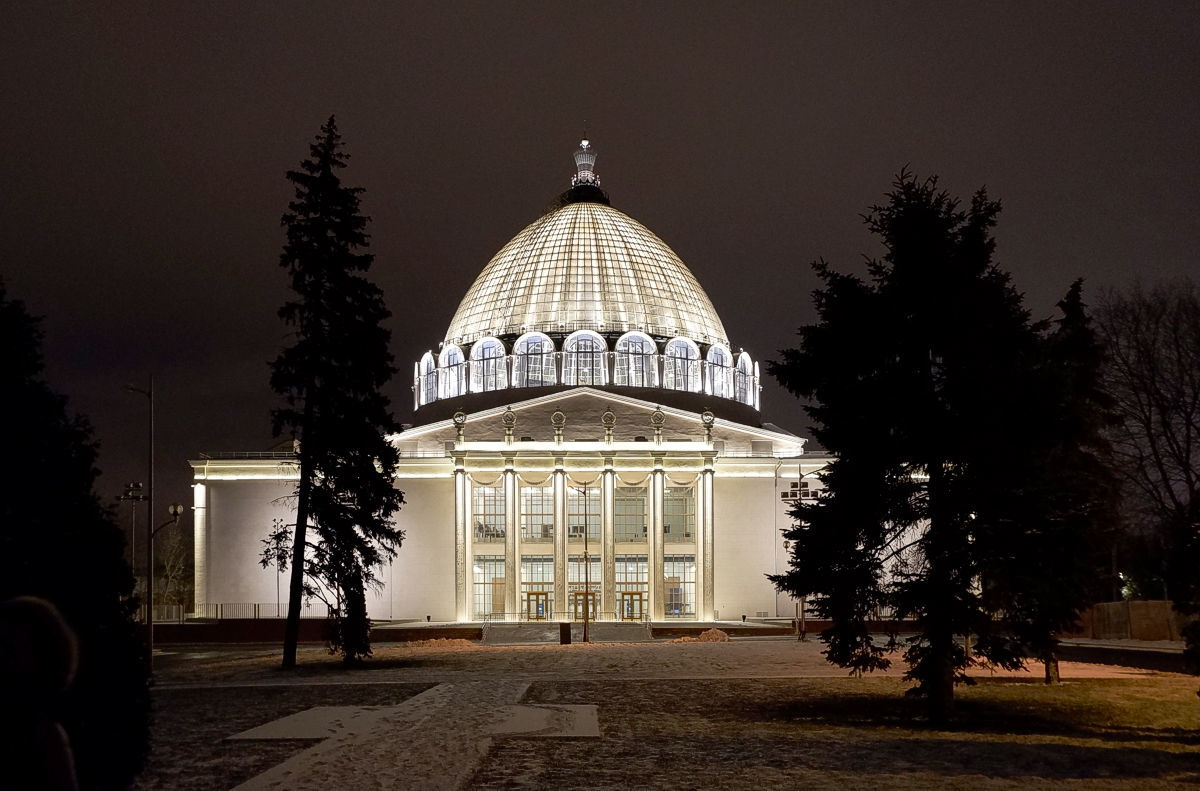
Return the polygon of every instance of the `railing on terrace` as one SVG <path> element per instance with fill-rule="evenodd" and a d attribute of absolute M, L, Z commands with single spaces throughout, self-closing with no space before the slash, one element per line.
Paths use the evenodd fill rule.
<path fill-rule="evenodd" d="M 496 612 L 484 614 L 475 619 L 487 625 L 509 623 L 534 623 L 565 622 L 582 623 L 583 617 L 577 617 L 573 611 L 552 611 L 541 617 L 535 617 L 523 612 L 512 612 L 508 613 Z M 589 621 L 599 623 L 650 623 L 650 615 L 646 613 L 634 618 L 619 617 L 619 613 L 612 611 L 602 611 L 591 614 Z"/>
<path fill-rule="evenodd" d="M 194 617 L 209 619 L 266 619 L 287 618 L 288 603 L 265 603 L 223 602 L 221 603 L 209 603 L 196 608 Z M 322 602 L 303 604 L 300 617 L 304 619 L 323 619 L 329 617 L 329 607 Z"/>
<path fill-rule="evenodd" d="M 201 452 L 199 456 L 201 460 L 234 460 L 238 459 L 257 460 L 270 460 L 293 461 L 297 458 L 294 452 L 287 452 L 269 451 L 263 452 L 231 452 Z M 422 450 L 400 449 L 397 454 L 403 458 L 442 458 L 450 455 L 443 449 L 432 449 Z"/>

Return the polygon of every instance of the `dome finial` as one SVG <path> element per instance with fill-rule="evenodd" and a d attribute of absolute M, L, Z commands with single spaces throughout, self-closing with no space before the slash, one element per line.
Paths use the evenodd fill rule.
<path fill-rule="evenodd" d="M 572 187 L 587 185 L 599 187 L 600 181 L 594 170 L 594 166 L 596 159 L 596 152 L 586 135 L 586 128 L 579 147 L 574 154 L 574 160 L 578 171 L 571 181 Z"/>

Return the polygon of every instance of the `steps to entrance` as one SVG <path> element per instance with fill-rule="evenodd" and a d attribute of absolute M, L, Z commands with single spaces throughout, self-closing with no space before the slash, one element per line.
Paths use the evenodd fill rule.
<path fill-rule="evenodd" d="M 489 623 L 483 630 L 483 643 L 492 645 L 559 644 L 559 623 L 554 621 L 526 621 L 522 622 L 503 622 Z M 592 642 L 640 642 L 652 639 L 648 624 L 637 622 L 624 623 L 618 622 L 597 622 L 589 624 L 589 637 Z M 583 638 L 583 623 L 574 621 L 571 626 L 572 643 L 581 642 Z"/>

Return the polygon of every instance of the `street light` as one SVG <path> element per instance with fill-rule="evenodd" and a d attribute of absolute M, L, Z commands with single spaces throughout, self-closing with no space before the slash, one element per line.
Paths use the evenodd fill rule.
<path fill-rule="evenodd" d="M 132 502 L 131 511 L 130 546 L 130 555 L 129 564 L 131 569 L 136 569 L 136 523 L 137 503 L 148 500 L 146 495 L 142 494 L 143 486 L 142 482 L 131 482 L 126 485 L 125 493 L 117 498 L 121 502 L 127 501 Z"/>
<path fill-rule="evenodd" d="M 147 491 L 148 513 L 146 530 L 147 558 L 146 633 L 148 667 L 152 670 L 153 658 L 153 571 L 154 565 L 153 543 L 155 511 L 154 506 L 154 452 L 155 448 L 154 437 L 155 433 L 154 414 L 154 377 L 150 375 L 147 389 L 142 389 L 130 384 L 125 386 L 127 391 L 144 395 L 148 400 L 148 484 Z"/>
<path fill-rule="evenodd" d="M 573 488 L 582 495 L 584 508 L 584 551 L 583 558 L 584 566 L 585 586 L 583 602 L 583 643 L 589 642 L 589 608 L 591 592 L 590 585 L 589 523 L 590 513 L 588 505 L 589 501 L 589 491 L 587 486 Z"/>
<path fill-rule="evenodd" d="M 147 574 L 147 622 L 148 668 L 152 674 L 153 668 L 153 589 L 154 582 L 153 571 L 153 539 L 161 529 L 178 523 L 185 507 L 178 503 L 172 503 L 168 508 L 169 519 L 152 530 L 148 529 L 147 553 L 148 557 Z M 153 524 L 153 519 L 147 519 L 148 526 Z"/>

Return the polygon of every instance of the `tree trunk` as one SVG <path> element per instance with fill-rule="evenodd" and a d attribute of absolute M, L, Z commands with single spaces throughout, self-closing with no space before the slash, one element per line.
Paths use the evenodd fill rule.
<path fill-rule="evenodd" d="M 1045 674 L 1044 683 L 1048 685 L 1056 684 L 1060 683 L 1059 664 L 1057 656 L 1053 647 L 1049 647 L 1043 651 L 1041 658 L 1044 664 Z"/>
<path fill-rule="evenodd" d="M 306 534 L 310 508 L 310 495 L 312 475 L 311 462 L 302 444 L 299 451 L 300 479 L 297 494 L 296 528 L 293 541 L 291 573 L 289 587 L 288 612 L 285 625 L 282 665 L 284 669 L 295 668 L 299 635 L 305 563 Z M 311 402 L 306 392 L 303 428 L 308 426 L 312 417 Z"/>
<path fill-rule="evenodd" d="M 946 533 L 950 526 L 942 511 L 945 482 L 944 468 L 940 459 L 928 464 L 929 538 L 929 574 L 931 596 L 926 605 L 927 631 L 929 638 L 930 653 L 927 677 L 921 680 L 927 691 L 927 713 L 932 723 L 941 724 L 948 722 L 953 712 L 954 700 L 954 658 L 957 652 L 957 643 L 950 606 L 952 599 L 953 576 L 948 548 L 951 537 Z"/>
<path fill-rule="evenodd" d="M 295 668 L 300 625 L 305 559 L 306 533 L 309 509 L 310 476 L 307 468 L 308 464 L 301 455 L 300 482 L 298 489 L 296 523 L 292 555 L 287 618 L 285 624 L 282 667 L 286 669 Z"/>

